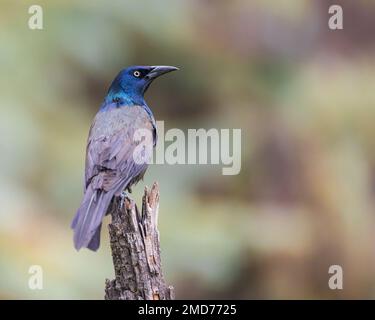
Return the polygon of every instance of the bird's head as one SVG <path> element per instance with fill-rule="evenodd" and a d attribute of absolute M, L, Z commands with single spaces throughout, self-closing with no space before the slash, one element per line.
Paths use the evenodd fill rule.
<path fill-rule="evenodd" d="M 153 80 L 162 75 L 172 71 L 178 70 L 178 68 L 171 66 L 132 66 L 122 70 L 116 77 L 109 88 L 107 98 L 107 102 L 112 101 L 120 101 L 129 104 L 142 104 L 144 101 L 144 94 Z"/>

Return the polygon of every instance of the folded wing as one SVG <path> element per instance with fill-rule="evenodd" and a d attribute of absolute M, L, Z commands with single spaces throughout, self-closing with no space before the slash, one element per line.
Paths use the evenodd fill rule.
<path fill-rule="evenodd" d="M 114 195 L 120 194 L 125 188 L 129 187 L 143 177 L 152 154 L 155 136 L 155 130 L 154 121 L 146 111 L 139 106 L 114 108 L 105 112 L 99 112 L 95 118 L 90 130 L 86 153 L 85 180 L 85 193 L 81 205 L 74 218 L 72 224 L 74 231 L 74 242 L 77 250 L 84 246 L 96 251 L 100 245 L 100 229 L 102 220 Z"/>

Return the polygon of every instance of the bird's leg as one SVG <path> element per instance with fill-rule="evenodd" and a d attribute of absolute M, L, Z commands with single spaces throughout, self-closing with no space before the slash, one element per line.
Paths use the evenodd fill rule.
<path fill-rule="evenodd" d="M 130 196 L 129 194 L 131 191 L 132 190 L 128 187 L 127 189 L 124 189 L 120 195 L 121 200 L 120 201 L 120 209 L 122 209 L 126 198 L 130 199 L 128 200 L 133 200 Z M 128 192 L 125 190 L 129 190 L 129 193 Z"/>

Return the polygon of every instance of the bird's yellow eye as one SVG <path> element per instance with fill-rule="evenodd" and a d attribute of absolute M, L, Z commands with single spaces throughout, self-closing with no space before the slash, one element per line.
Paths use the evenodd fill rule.
<path fill-rule="evenodd" d="M 141 73 L 138 71 L 134 71 L 133 75 L 136 77 L 140 77 Z"/>

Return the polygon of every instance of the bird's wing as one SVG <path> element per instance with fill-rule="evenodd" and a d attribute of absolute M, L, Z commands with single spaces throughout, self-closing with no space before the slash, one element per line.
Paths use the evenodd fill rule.
<path fill-rule="evenodd" d="M 121 188 L 121 182 L 127 184 L 131 179 L 136 177 L 146 170 L 148 163 L 136 162 L 133 157 L 134 153 L 140 150 L 140 141 L 135 140 L 135 135 L 143 133 L 137 129 L 145 130 L 152 136 L 150 141 L 143 140 L 142 144 L 147 146 L 145 153 L 152 151 L 155 127 L 153 121 L 145 110 L 139 106 L 124 107 L 116 108 L 103 112 L 99 112 L 95 118 L 90 129 L 86 153 L 85 184 L 85 189 L 93 181 L 96 189 L 102 189 L 106 191 L 116 188 Z M 150 157 L 148 153 L 146 157 Z"/>

